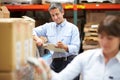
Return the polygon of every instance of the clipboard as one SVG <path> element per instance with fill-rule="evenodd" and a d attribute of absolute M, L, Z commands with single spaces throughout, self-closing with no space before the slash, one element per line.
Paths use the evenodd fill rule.
<path fill-rule="evenodd" d="M 43 44 L 43 46 L 46 50 L 47 49 L 51 51 L 64 53 L 66 52 L 64 49 L 58 48 L 55 47 L 55 44 L 49 43 L 45 43 L 47 44 Z"/>

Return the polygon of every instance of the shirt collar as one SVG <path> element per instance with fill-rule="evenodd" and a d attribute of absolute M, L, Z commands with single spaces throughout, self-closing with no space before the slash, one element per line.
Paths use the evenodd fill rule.
<path fill-rule="evenodd" d="M 96 55 L 99 56 L 103 57 L 102 50 L 100 47 L 99 50 Z"/>
<path fill-rule="evenodd" d="M 104 56 L 102 50 L 102 48 L 98 54 L 99 57 L 104 58 Z M 120 63 L 120 50 L 115 57 Z"/>
<path fill-rule="evenodd" d="M 120 63 L 120 50 L 115 57 Z"/>
<path fill-rule="evenodd" d="M 65 26 L 66 22 L 67 22 L 65 18 L 64 21 L 60 24 L 56 24 L 56 28 L 58 26 L 62 27 Z"/>

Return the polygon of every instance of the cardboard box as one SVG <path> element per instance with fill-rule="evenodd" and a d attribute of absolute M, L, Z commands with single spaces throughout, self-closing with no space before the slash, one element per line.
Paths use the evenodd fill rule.
<path fill-rule="evenodd" d="M 0 21 L 0 38 L 1 36 L 0 42 L 1 46 L 0 47 L 0 55 L 1 53 L 0 57 L 1 61 L 0 59 L 0 71 L 12 71 L 20 69 L 20 67 L 26 65 L 26 58 L 30 56 L 34 56 L 35 55 L 34 51 L 35 53 L 35 45 L 32 44 L 34 44 L 32 40 L 32 29 L 35 25 L 35 22 L 32 23 L 32 21 L 25 20 L 24 18 L 1 18 Z M 33 26 L 30 26 L 31 25 Z"/>
<path fill-rule="evenodd" d="M 0 66 L 0 71 L 11 71 L 17 69 L 19 69 L 21 62 L 21 57 L 23 53 L 22 48 L 23 47 L 22 44 L 22 35 L 24 35 L 22 31 L 24 30 L 22 30 L 22 26 L 23 26 L 21 21 L 18 21 L 18 19 L 10 19 L 12 18 L 7 19 L 3 18 L 5 19 L 0 19 L 0 38 L 1 36 L 0 42 L 1 46 L 0 47 L 0 55 L 1 53 L 0 60 L 1 58 L 0 62 L 1 68 Z"/>
<path fill-rule="evenodd" d="M 24 21 L 25 19 L 25 24 L 26 26 L 24 28 L 24 33 L 25 31 L 23 38 L 24 36 L 24 48 L 25 56 L 24 57 L 25 59 L 29 56 L 35 56 L 36 54 L 35 55 L 36 51 L 36 45 L 34 41 L 33 40 L 32 31 L 35 26 L 35 20 L 26 16 L 23 16 Z M 25 62 L 26 62 L 27 61 L 25 61 Z"/>
<path fill-rule="evenodd" d="M 108 0 L 112 3 L 120 3 L 120 0 Z"/>
<path fill-rule="evenodd" d="M 104 11 L 99 11 L 101 10 L 97 11 L 98 10 L 94 11 L 89 11 L 89 9 L 86 13 L 86 22 L 89 23 L 99 23 L 105 18 L 106 14 L 106 12 Z"/>
<path fill-rule="evenodd" d="M 0 18 L 9 18 L 10 17 L 10 13 L 8 9 L 6 9 L 8 8 L 4 6 L 0 6 Z"/>
<path fill-rule="evenodd" d="M 13 72 L 0 72 L 0 80 L 18 80 L 16 78 L 16 74 Z"/>
<path fill-rule="evenodd" d="M 0 80 L 34 80 L 34 68 L 29 66 L 30 65 L 27 65 L 22 67 L 20 68 L 22 69 L 10 72 L 0 72 Z"/>

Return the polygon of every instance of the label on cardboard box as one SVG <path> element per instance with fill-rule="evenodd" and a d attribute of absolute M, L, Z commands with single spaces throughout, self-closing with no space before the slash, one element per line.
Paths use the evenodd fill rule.
<path fill-rule="evenodd" d="M 98 28 L 98 25 L 91 25 L 91 28 Z"/>
<path fill-rule="evenodd" d="M 21 53 L 22 53 L 21 49 L 22 45 L 21 47 L 21 42 L 17 42 L 16 45 L 16 69 L 19 70 L 20 69 L 21 59 Z"/>
<path fill-rule="evenodd" d="M 27 59 L 29 55 L 29 40 L 25 40 L 24 42 L 24 46 L 25 56 L 24 54 L 25 59 L 25 63 L 27 63 L 27 62 L 26 58 Z"/>

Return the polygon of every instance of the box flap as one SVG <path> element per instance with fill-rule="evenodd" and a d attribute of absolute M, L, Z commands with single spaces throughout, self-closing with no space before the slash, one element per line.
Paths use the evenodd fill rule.
<path fill-rule="evenodd" d="M 9 18 L 10 17 L 10 13 L 6 6 L 0 6 L 0 14 L 1 14 L 0 18 Z"/>

